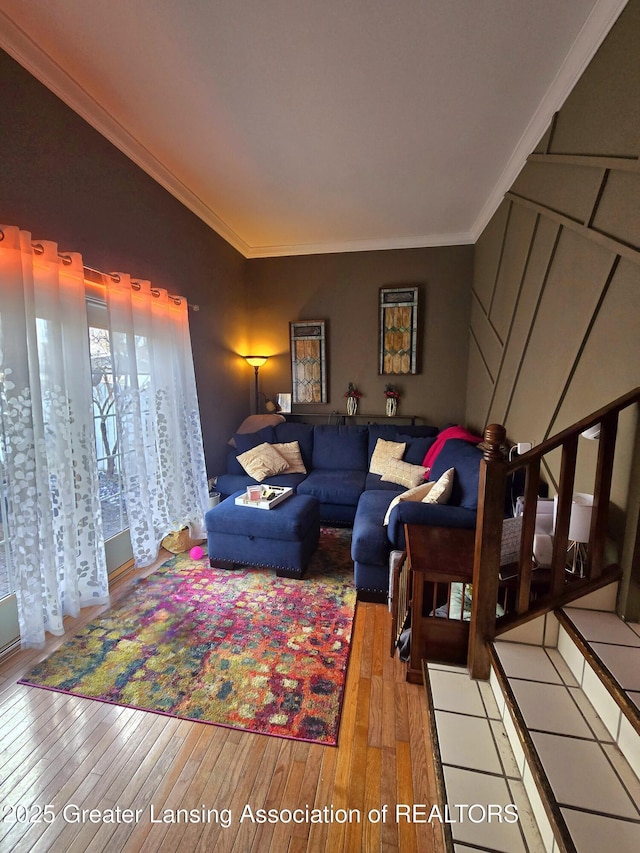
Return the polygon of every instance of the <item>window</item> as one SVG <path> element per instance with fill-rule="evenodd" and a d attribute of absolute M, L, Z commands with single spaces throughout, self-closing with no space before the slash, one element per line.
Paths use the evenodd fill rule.
<path fill-rule="evenodd" d="M 122 475 L 122 464 L 115 407 L 114 378 L 108 329 L 90 324 L 89 338 L 93 394 L 92 393 L 100 499 L 104 539 L 108 540 L 128 527 Z M 97 313 L 91 310 L 89 315 Z"/>
<path fill-rule="evenodd" d="M 119 432 L 115 400 L 115 387 L 119 378 L 113 373 L 113 362 L 106 304 L 101 297 L 92 295 L 92 285 L 88 285 L 87 309 L 89 328 L 89 350 L 91 362 L 93 419 L 97 461 L 99 492 L 106 560 L 110 573 L 129 561 L 132 556 L 123 471 L 122 448 Z"/>

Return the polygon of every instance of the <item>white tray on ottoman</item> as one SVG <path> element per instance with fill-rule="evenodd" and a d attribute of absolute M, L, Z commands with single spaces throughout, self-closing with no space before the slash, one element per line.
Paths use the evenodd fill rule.
<path fill-rule="evenodd" d="M 293 494 L 293 488 L 289 487 L 275 486 L 270 486 L 266 484 L 261 484 L 261 498 L 257 500 L 253 500 L 249 499 L 246 492 L 235 498 L 235 505 L 269 510 L 281 503 Z"/>

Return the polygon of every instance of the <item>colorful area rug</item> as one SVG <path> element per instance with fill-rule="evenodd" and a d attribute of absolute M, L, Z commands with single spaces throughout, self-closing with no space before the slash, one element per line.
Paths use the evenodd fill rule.
<path fill-rule="evenodd" d="M 229 571 L 209 568 L 207 556 L 197 562 L 184 553 L 170 559 L 153 574 L 135 584 L 130 592 L 105 614 L 95 620 L 22 679 L 21 683 L 153 712 L 265 734 L 335 745 L 337 739 L 355 606 L 349 530 L 323 528 L 319 546 L 303 580 L 279 579 L 273 570 L 250 568 Z"/>

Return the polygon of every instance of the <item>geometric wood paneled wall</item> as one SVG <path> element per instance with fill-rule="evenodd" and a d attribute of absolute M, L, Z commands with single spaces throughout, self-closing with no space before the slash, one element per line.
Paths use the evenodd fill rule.
<path fill-rule="evenodd" d="M 640 0 L 631 0 L 558 113 L 476 244 L 472 304 L 466 414 L 467 424 L 479 431 L 492 422 L 505 424 L 510 439 L 538 443 L 640 384 L 640 60 Z M 633 494 L 633 476 L 639 479 L 637 411 L 630 411 L 621 419 L 622 459 L 616 461 L 615 499 L 622 511 Z M 553 487 L 556 472 L 553 460 L 545 473 Z"/>
<path fill-rule="evenodd" d="M 476 244 L 467 397 L 467 422 L 479 429 L 491 421 L 505 423 L 514 437 L 537 442 L 640 383 L 640 59 L 640 0 L 632 0 L 591 62 Z"/>

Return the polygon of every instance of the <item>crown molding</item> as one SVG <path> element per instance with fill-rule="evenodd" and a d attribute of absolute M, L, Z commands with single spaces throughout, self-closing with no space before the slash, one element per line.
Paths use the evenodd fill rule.
<path fill-rule="evenodd" d="M 544 96 L 513 152 L 505 168 L 471 228 L 474 243 L 476 242 L 524 166 L 527 159 L 546 131 L 554 115 L 562 106 L 626 5 L 629 0 L 598 0 L 575 40 L 562 65 Z"/>
<path fill-rule="evenodd" d="M 438 234 L 409 238 L 395 238 L 298 244 L 271 246 L 259 246 L 251 247 L 247 256 L 249 259 L 260 258 L 319 254 L 358 252 L 439 247 L 470 244 L 474 242 L 471 232 L 461 232 L 448 234 Z"/>
<path fill-rule="evenodd" d="M 246 258 L 251 250 L 244 240 L 223 221 L 219 216 L 168 169 L 143 145 L 133 136 L 57 63 L 2 11 L 0 11 L 0 46 L 37 79 L 131 160 L 221 236 Z"/>

